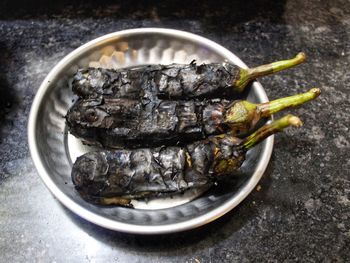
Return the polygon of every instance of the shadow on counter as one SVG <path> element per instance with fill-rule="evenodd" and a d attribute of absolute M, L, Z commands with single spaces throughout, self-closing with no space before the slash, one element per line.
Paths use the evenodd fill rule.
<path fill-rule="evenodd" d="M 7 153 L 11 150 L 8 143 L 8 139 L 11 135 L 14 125 L 12 117 L 8 117 L 9 113 L 13 115 L 17 109 L 18 105 L 18 99 L 15 92 L 14 88 L 10 86 L 7 75 L 9 70 L 12 53 L 9 49 L 4 42 L 0 42 L 0 185 L 2 180 L 7 177 L 6 168 L 6 162 L 12 157 Z"/>
<path fill-rule="evenodd" d="M 155 21 L 176 20 L 180 22 L 185 19 L 201 21 L 208 31 L 215 31 L 230 32 L 232 26 L 236 24 L 258 19 L 273 23 L 283 23 L 282 17 L 284 10 L 285 0 L 281 1 L 257 0 L 235 1 L 225 1 L 221 0 L 211 1 L 199 1 L 190 0 L 182 2 L 174 1 L 107 1 L 79 0 L 74 2 L 66 0 L 56 1 L 36 0 L 5 0 L 0 2 L 0 10 L 5 10 L 5 12 L 0 12 L 0 19 L 9 20 L 13 19 L 64 18 L 103 18 L 128 19 L 141 20 L 150 19 Z"/>
<path fill-rule="evenodd" d="M 5 135 L 3 133 L 3 127 L 6 121 L 5 117 L 12 109 L 17 100 L 13 88 L 11 88 L 8 82 L 6 75 L 9 67 L 9 63 L 11 58 L 11 53 L 4 43 L 0 41 L 0 145 L 1 145 Z"/>

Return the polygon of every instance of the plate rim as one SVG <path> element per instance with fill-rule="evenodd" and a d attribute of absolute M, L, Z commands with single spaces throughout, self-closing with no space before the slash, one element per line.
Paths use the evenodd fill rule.
<path fill-rule="evenodd" d="M 109 219 L 88 210 L 75 202 L 62 192 L 50 177 L 40 157 L 39 150 L 37 146 L 36 133 L 35 129 L 38 117 L 38 113 L 42 100 L 50 85 L 50 81 L 55 78 L 56 74 L 64 68 L 69 62 L 82 54 L 93 46 L 122 36 L 152 33 L 170 35 L 190 40 L 194 40 L 212 47 L 216 50 L 219 50 L 224 57 L 236 61 L 239 66 L 247 69 L 247 65 L 238 57 L 230 51 L 217 43 L 204 37 L 184 31 L 173 29 L 151 27 L 151 28 L 128 29 L 107 34 L 92 40 L 72 51 L 56 64 L 42 82 L 35 96 L 30 110 L 27 130 L 28 136 L 28 141 L 31 157 L 39 175 L 50 192 L 65 206 L 70 210 L 86 220 L 105 228 L 117 231 L 136 234 L 162 234 L 179 232 L 199 227 L 213 221 L 222 216 L 230 211 L 245 199 L 257 185 L 265 171 L 271 157 L 273 148 L 274 136 L 267 138 L 261 153 L 261 160 L 252 176 L 240 191 L 221 205 L 207 213 L 182 222 L 160 225 L 138 225 L 126 223 Z M 259 89 L 257 91 L 262 99 L 268 102 L 268 98 L 262 86 L 258 81 L 253 84 Z"/>

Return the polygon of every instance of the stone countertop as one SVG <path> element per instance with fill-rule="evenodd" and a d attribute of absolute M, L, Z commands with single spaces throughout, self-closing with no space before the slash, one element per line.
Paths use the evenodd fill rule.
<path fill-rule="evenodd" d="M 0 262 L 68 262 L 119 262 L 248 262 L 252 261 L 287 262 L 349 262 L 350 258 L 350 93 L 349 89 L 350 75 L 350 5 L 348 1 L 287 0 L 279 1 L 197 1 L 187 0 L 182 3 L 162 1 L 105 1 L 99 6 L 93 1 L 61 1 L 57 2 L 5 0 L 0 3 L 0 226 Z M 51 68 L 68 53 L 82 44 L 104 34 L 124 29 L 142 27 L 162 27 L 180 29 L 201 35 L 217 42 L 231 50 L 250 66 L 282 58 L 290 57 L 302 50 L 308 55 L 308 63 L 294 69 L 260 80 L 271 99 L 304 91 L 314 86 L 321 87 L 323 93 L 318 100 L 291 111 L 302 118 L 305 124 L 302 129 L 290 129 L 276 136 L 274 152 L 270 164 L 257 189 L 232 211 L 216 221 L 198 229 L 176 234 L 156 236 L 143 236 L 119 233 L 100 228 L 78 217 L 63 207 L 49 192 L 39 177 L 31 160 L 28 148 L 26 128 L 30 107 L 39 85 Z"/>

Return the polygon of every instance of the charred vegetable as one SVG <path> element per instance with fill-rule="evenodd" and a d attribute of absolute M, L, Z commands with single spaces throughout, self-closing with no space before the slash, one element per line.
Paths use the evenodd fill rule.
<path fill-rule="evenodd" d="M 232 135 L 240 135 L 252 131 L 259 120 L 284 109 L 297 106 L 315 98 L 320 94 L 320 89 L 314 88 L 308 92 L 259 104 L 254 104 L 247 101 L 236 101 L 232 102 L 225 100 L 195 101 L 143 100 L 113 99 L 90 99 L 78 101 L 69 111 L 66 117 L 69 129 L 72 134 L 83 139 L 87 144 L 104 146 L 114 148 L 125 146 L 131 148 L 157 146 L 190 142 L 203 139 L 210 135 L 225 133 L 230 131 Z"/>
<path fill-rule="evenodd" d="M 138 99 L 153 96 L 157 96 L 160 98 L 180 98 L 184 99 L 196 97 L 203 97 L 221 94 L 227 91 L 242 92 L 247 84 L 255 78 L 274 73 L 297 65 L 301 63 L 305 60 L 305 53 L 299 53 L 295 58 L 288 60 L 281 61 L 249 69 L 243 69 L 237 66 L 226 63 L 221 64 L 215 63 L 196 65 L 195 63 L 187 64 L 155 65 L 144 66 L 120 70 L 96 68 L 91 68 L 79 70 L 74 77 L 72 84 L 72 88 L 74 93 L 83 98 L 96 98 L 102 96 L 106 98 L 119 98 Z"/>
<path fill-rule="evenodd" d="M 72 174 L 72 180 L 77 189 L 84 198 L 91 202 L 106 205 L 112 204 L 121 205 L 128 205 L 133 198 L 140 198 L 169 193 L 178 193 L 188 189 L 210 185 L 215 181 L 225 176 L 229 176 L 241 166 L 245 159 L 245 152 L 272 134 L 278 132 L 291 125 L 296 126 L 302 125 L 301 121 L 296 116 L 288 115 L 263 127 L 244 139 L 240 139 L 230 135 L 212 136 L 205 140 L 192 143 L 185 147 L 174 147 L 146 148 L 142 149 L 90 152 L 78 158 L 73 167 Z"/>

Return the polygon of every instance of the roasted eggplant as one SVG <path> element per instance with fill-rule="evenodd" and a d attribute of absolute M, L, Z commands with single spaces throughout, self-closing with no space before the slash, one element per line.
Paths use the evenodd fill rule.
<path fill-rule="evenodd" d="M 195 142 L 186 146 L 180 147 L 172 146 L 168 147 L 148 148 L 143 149 L 89 152 L 78 158 L 74 164 L 71 175 L 74 185 L 83 198 L 95 204 L 108 205 L 129 205 L 132 199 L 156 196 L 160 194 L 169 194 L 180 193 L 188 189 L 209 186 L 220 179 L 231 175 L 240 168 L 245 159 L 246 152 L 270 135 L 281 131 L 286 127 L 292 125 L 297 127 L 302 125 L 300 119 L 292 115 L 288 115 L 262 127 L 249 136 L 243 139 L 228 135 L 211 136 L 204 140 Z"/>
<path fill-rule="evenodd" d="M 196 63 L 186 64 L 156 65 L 141 66 L 125 69 L 114 69 L 92 68 L 82 69 L 77 72 L 73 78 L 72 87 L 73 92 L 82 98 L 96 98 L 100 97 L 109 98 L 124 98 L 137 100 L 151 96 L 155 96 L 161 99 L 190 99 L 196 97 L 223 97 L 226 91 L 241 93 L 249 82 L 259 77 L 274 73 L 289 68 L 293 67 L 301 63 L 305 60 L 305 53 L 299 53 L 295 58 L 264 65 L 249 69 L 244 69 L 232 64 L 224 63 L 214 63 L 197 65 Z"/>
<path fill-rule="evenodd" d="M 98 99 L 78 100 L 67 114 L 66 118 L 70 133 L 81 139 L 87 144 L 113 148 L 126 147 L 130 148 L 147 147 L 154 147 L 164 145 L 170 145 L 183 144 L 203 139 L 210 135 L 220 134 L 230 132 L 233 136 L 243 135 L 252 131 L 259 120 L 284 109 L 297 106 L 315 98 L 320 94 L 320 89 L 314 88 L 308 92 L 259 104 L 254 104 L 247 101 L 208 100 L 200 101 L 192 100 L 188 101 L 162 100 Z"/>

